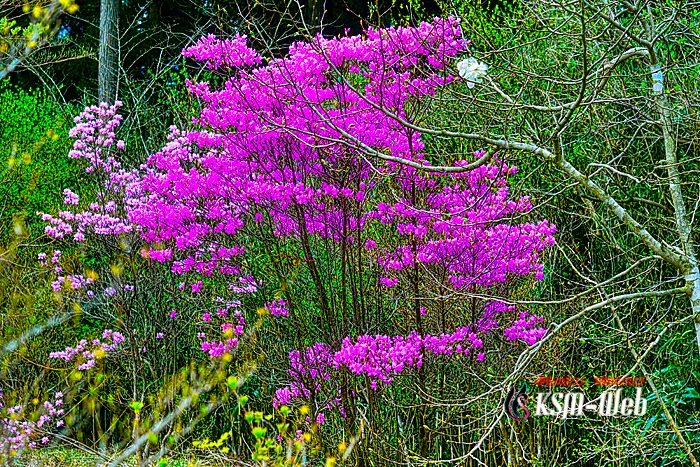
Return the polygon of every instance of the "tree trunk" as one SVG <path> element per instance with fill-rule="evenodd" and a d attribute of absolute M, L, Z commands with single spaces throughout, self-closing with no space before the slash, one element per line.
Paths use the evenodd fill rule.
<path fill-rule="evenodd" d="M 650 68 L 653 86 L 652 91 L 655 97 L 663 133 L 665 157 L 669 182 L 669 188 L 676 218 L 676 225 L 687 264 L 684 271 L 686 283 L 689 289 L 691 310 L 694 316 L 694 323 L 696 334 L 696 340 L 700 352 L 700 272 L 695 248 L 692 237 L 692 226 L 688 220 L 678 165 L 678 160 L 670 111 L 670 104 L 665 91 L 664 76 L 657 58 L 656 51 L 651 47 L 649 48 Z"/>
<path fill-rule="evenodd" d="M 98 98 L 99 102 L 105 102 L 110 105 L 114 104 L 117 94 L 119 66 L 119 51 L 118 46 L 120 0 L 101 0 L 100 19 L 100 37 L 99 52 L 98 75 Z"/>

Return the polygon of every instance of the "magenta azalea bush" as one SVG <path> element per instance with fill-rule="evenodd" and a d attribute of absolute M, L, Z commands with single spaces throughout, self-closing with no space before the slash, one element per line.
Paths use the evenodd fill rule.
<path fill-rule="evenodd" d="M 75 119 L 73 158 L 81 160 L 86 171 L 101 180 L 99 193 L 89 204 L 68 190 L 64 193 L 67 209 L 54 215 L 42 214 L 49 236 L 83 243 L 138 234 L 142 258 L 166 265 L 178 279 L 181 296 L 205 302 L 225 284 L 229 294 L 199 316 L 201 351 L 213 359 L 233 352 L 246 333 L 245 300 L 268 310 L 273 360 L 285 368 L 273 378 L 275 406 L 310 400 L 317 409 L 312 419 L 326 421 L 322 410 L 335 409 L 347 416 L 347 401 L 356 396 L 355 383 L 379 390 L 404 373 L 422 368 L 433 359 L 459 357 L 475 368 L 488 358 L 489 342 L 518 341 L 531 345 L 544 336 L 543 318 L 510 305 L 505 290 L 520 278 L 543 279 L 542 252 L 554 242 L 555 227 L 545 220 L 528 222 L 532 205 L 528 197 L 512 195 L 508 182 L 517 171 L 500 156 L 478 150 L 451 161 L 451 170 L 436 171 L 426 149 L 430 143 L 410 124 L 424 118 L 423 98 L 439 94 L 446 87 L 464 85 L 455 66 L 468 44 L 454 19 L 437 19 L 417 27 L 368 30 L 365 34 L 293 44 L 285 57 L 262 57 L 241 35 L 227 41 L 208 36 L 182 52 L 225 77 L 223 86 L 187 81 L 188 90 L 200 100 L 203 109 L 189 128 L 170 127 L 167 144 L 137 168 L 124 168 L 122 154 L 128 147 L 118 136 L 120 102 L 88 108 Z M 109 332 L 107 345 L 98 339 L 53 355 L 67 361 L 79 357 L 84 368 L 90 366 L 89 346 L 117 346 L 120 334 Z M 468 312 L 457 300 L 449 314 L 437 298 L 472 296 L 485 297 L 478 313 Z M 67 281 L 107 298 L 117 292 L 80 278 L 58 275 L 57 288 Z"/>

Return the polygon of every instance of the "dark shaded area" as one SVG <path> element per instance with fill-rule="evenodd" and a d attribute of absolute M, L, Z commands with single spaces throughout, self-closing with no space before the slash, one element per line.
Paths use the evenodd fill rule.
<path fill-rule="evenodd" d="M 136 1 L 122 0 L 120 11 L 121 57 L 122 75 L 135 80 L 148 78 L 160 65 L 177 69 L 182 48 L 206 34 L 229 36 L 239 32 L 247 35 L 261 46 L 274 44 L 279 53 L 284 53 L 289 45 L 303 37 L 298 29 L 299 11 L 285 10 L 285 2 L 277 0 L 268 1 L 174 0 Z M 49 83 L 60 89 L 61 97 L 67 101 L 95 101 L 97 91 L 97 52 L 99 43 L 100 0 L 80 1 L 77 14 L 64 16 L 53 46 L 35 60 L 36 67 L 29 66 L 10 77 L 12 83 L 27 88 L 42 87 Z M 326 0 L 322 35 L 329 37 L 347 33 L 357 34 L 370 25 L 385 26 L 415 24 L 423 19 L 441 15 L 441 10 L 435 0 L 419 1 L 411 0 L 369 2 L 365 0 Z M 310 1 L 301 2 L 306 12 Z"/>

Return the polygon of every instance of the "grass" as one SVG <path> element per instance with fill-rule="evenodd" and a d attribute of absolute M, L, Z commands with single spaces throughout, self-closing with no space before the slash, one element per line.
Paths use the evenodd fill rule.
<path fill-rule="evenodd" d="M 104 462 L 101 457 L 78 449 L 62 447 L 47 449 L 39 449 L 26 454 L 22 459 L 15 463 L 19 467 L 94 467 Z M 159 463 L 153 464 L 153 467 L 209 467 L 213 466 L 220 467 L 231 464 L 224 464 L 218 462 L 206 455 L 202 456 L 200 452 L 197 457 L 193 452 L 190 456 L 186 456 L 175 458 L 164 458 Z M 131 457 L 121 465 L 125 466 L 136 467 L 137 465 L 135 457 Z"/>

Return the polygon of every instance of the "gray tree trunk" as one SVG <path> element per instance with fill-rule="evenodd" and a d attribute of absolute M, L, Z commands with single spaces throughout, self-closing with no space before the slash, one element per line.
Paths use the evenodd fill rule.
<path fill-rule="evenodd" d="M 98 98 L 99 102 L 105 102 L 112 105 L 116 99 L 117 93 L 119 70 L 119 50 L 118 45 L 120 0 L 101 0 L 100 19 L 100 35 L 99 52 L 98 75 Z"/>

